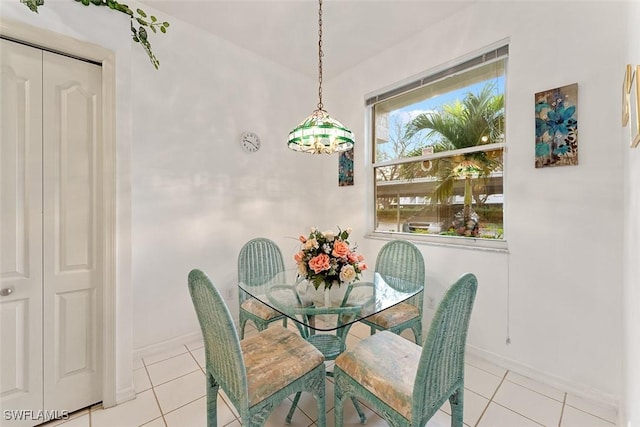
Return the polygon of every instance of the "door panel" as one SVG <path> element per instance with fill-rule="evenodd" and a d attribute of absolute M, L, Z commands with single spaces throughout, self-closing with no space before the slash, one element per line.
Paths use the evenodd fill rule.
<path fill-rule="evenodd" d="M 0 39 L 0 172 L 1 176 L 0 193 L 0 290 L 13 289 L 12 293 L 0 297 L 0 340 L 2 347 L 0 354 L 0 410 L 37 409 L 43 408 L 42 291 L 42 116 L 41 102 L 42 96 L 42 51 L 12 42 Z M 28 421 L 11 423 L 11 425 L 33 425 Z"/>
<path fill-rule="evenodd" d="M 44 348 L 54 350 L 45 354 L 44 365 L 45 409 L 58 410 L 62 409 L 73 410 L 101 401 L 101 373 L 102 336 L 95 320 L 100 318 L 101 276 L 99 265 L 101 242 L 101 206 L 99 157 L 101 145 L 101 67 L 61 56 L 44 52 L 43 69 L 43 120 L 46 131 L 43 138 L 44 183 L 43 187 L 44 213 Z"/>

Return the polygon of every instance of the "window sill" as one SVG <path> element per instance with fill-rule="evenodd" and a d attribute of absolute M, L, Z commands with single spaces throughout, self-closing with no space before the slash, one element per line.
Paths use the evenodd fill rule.
<path fill-rule="evenodd" d="M 400 239 L 410 241 L 419 245 L 424 245 L 446 247 L 495 252 L 508 253 L 507 240 L 473 238 L 465 237 L 447 236 L 394 232 L 390 232 L 375 231 L 369 233 L 364 237 L 373 239 L 388 240 Z"/>

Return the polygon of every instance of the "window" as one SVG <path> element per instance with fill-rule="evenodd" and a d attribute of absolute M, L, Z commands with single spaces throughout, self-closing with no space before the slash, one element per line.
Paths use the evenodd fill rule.
<path fill-rule="evenodd" d="M 471 238 L 498 241 L 504 240 L 503 211 L 504 204 L 503 183 L 504 174 L 503 155 L 505 144 L 505 76 L 508 47 L 504 46 L 458 65 L 367 100 L 372 109 L 372 162 L 374 175 L 375 213 L 374 231 L 380 232 L 420 234 L 462 240 Z"/>

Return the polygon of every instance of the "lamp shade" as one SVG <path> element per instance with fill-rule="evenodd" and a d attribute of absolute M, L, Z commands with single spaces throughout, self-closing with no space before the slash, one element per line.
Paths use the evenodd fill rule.
<path fill-rule="evenodd" d="M 293 150 L 301 152 L 316 154 L 327 154 L 349 150 L 354 146 L 354 136 L 352 132 L 338 121 L 330 117 L 327 112 L 321 109 L 317 109 L 294 129 L 289 133 L 288 140 L 288 147 Z"/>

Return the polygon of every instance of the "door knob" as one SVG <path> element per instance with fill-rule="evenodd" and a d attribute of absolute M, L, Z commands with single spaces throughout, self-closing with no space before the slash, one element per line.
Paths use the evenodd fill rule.
<path fill-rule="evenodd" d="M 8 296 L 14 292 L 14 288 L 13 287 L 9 287 L 0 290 L 0 296 Z"/>

